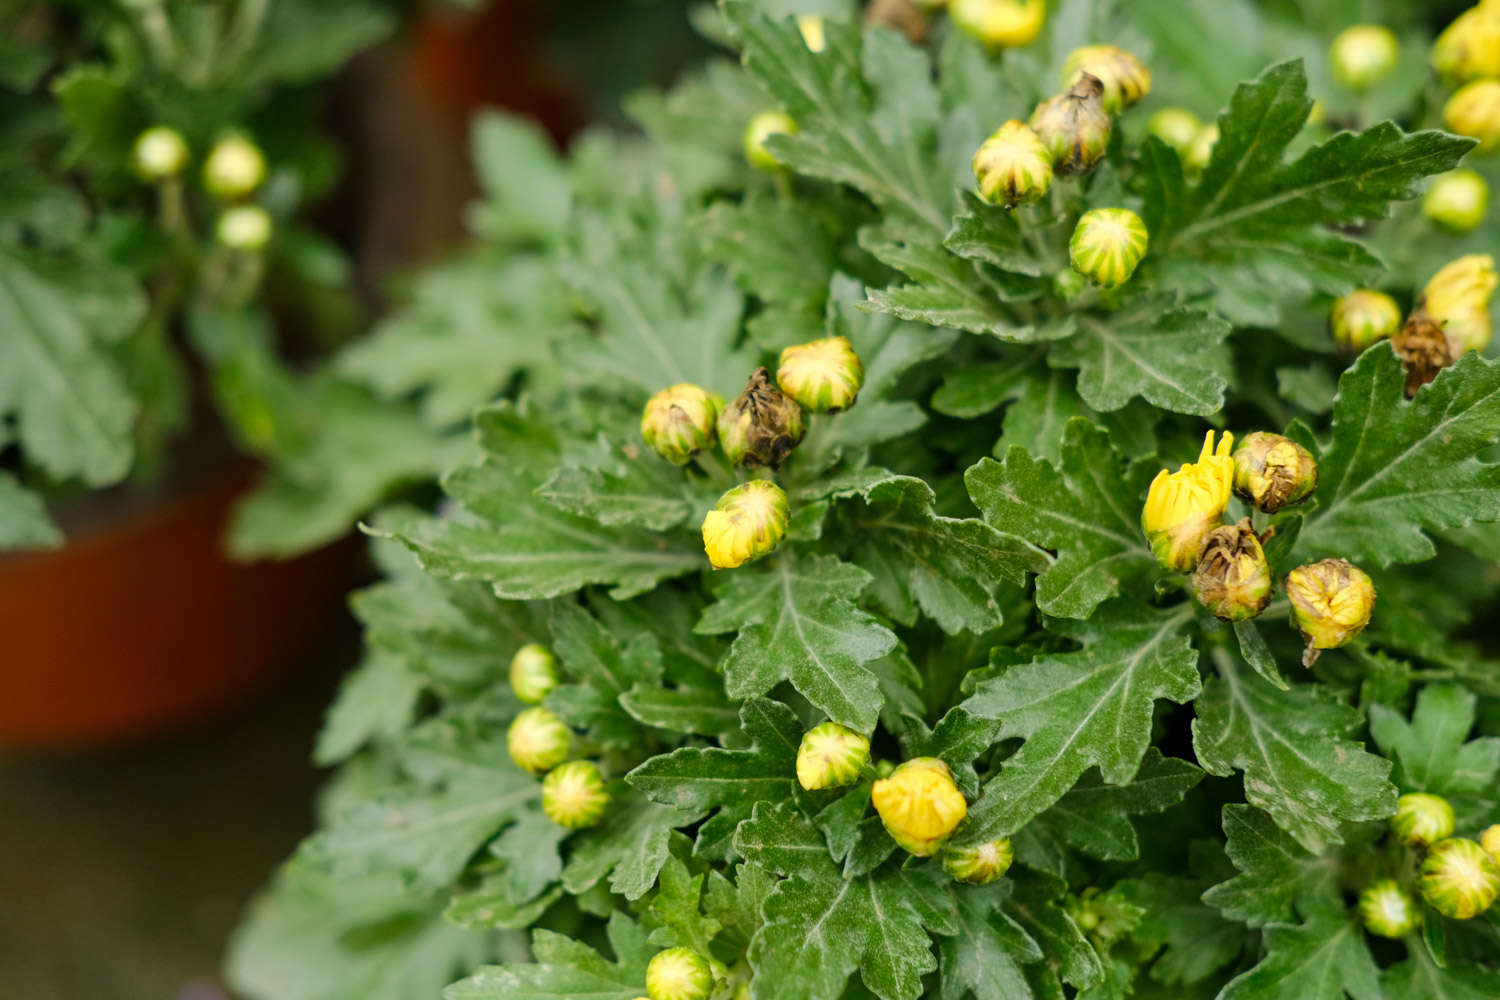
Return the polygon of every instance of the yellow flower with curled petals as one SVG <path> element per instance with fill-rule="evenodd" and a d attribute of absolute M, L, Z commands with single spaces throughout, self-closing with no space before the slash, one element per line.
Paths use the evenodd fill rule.
<path fill-rule="evenodd" d="M 1177 472 L 1161 471 L 1151 483 L 1141 519 L 1142 526 L 1154 554 L 1163 567 L 1181 572 L 1192 571 L 1204 539 L 1221 521 L 1229 500 L 1234 480 L 1233 435 L 1225 432 L 1215 448 L 1213 431 L 1208 431 L 1197 462 L 1183 464 Z"/>
<path fill-rule="evenodd" d="M 928 857 L 937 851 L 944 841 L 967 815 L 967 802 L 955 784 L 949 767 L 938 758 L 924 757 L 910 760 L 900 765 L 886 778 L 876 781 L 872 788 L 872 801 L 888 833 L 897 844 L 915 856 Z"/>
<path fill-rule="evenodd" d="M 1490 342 L 1492 331 L 1490 301 L 1500 279 L 1497 275 L 1494 258 L 1491 254 L 1469 254 L 1454 260 L 1440 269 L 1426 285 L 1419 301 L 1434 323 L 1442 329 L 1454 358 L 1469 350 L 1480 350 Z"/>

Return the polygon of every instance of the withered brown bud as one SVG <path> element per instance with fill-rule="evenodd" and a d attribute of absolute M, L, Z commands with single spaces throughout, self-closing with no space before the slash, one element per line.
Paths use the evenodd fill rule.
<path fill-rule="evenodd" d="M 928 14 L 914 0 L 872 0 L 867 7 L 865 13 L 866 24 L 890 27 L 902 33 L 912 44 L 921 45 L 928 34 L 930 22 Z"/>
<path fill-rule="evenodd" d="M 1054 173 L 1058 176 L 1066 176 L 1090 170 L 1107 153 L 1112 129 L 1111 120 L 1104 107 L 1104 84 L 1096 77 L 1084 71 L 1068 92 L 1046 100 L 1037 106 L 1029 123 L 1052 157 Z"/>
<path fill-rule="evenodd" d="M 776 470 L 802 439 L 805 431 L 803 412 L 799 404 L 783 394 L 772 380 L 767 369 L 762 367 L 752 374 L 745 390 L 723 410 L 719 417 L 718 428 L 721 446 L 734 465 L 765 466 Z"/>
<path fill-rule="evenodd" d="M 1403 326 L 1392 338 L 1392 344 L 1405 366 L 1406 372 L 1405 394 L 1410 399 L 1420 388 L 1434 380 L 1440 371 L 1456 362 L 1448 337 L 1424 307 L 1419 306 L 1407 318 Z"/>
<path fill-rule="evenodd" d="M 1318 468 L 1316 461 L 1308 450 L 1285 436 L 1257 431 L 1244 436 L 1234 454 L 1235 471 L 1234 490 L 1237 495 L 1266 513 L 1275 513 L 1284 507 L 1300 503 L 1312 493 L 1317 484 Z"/>
<path fill-rule="evenodd" d="M 1243 621 L 1254 617 L 1264 610 L 1271 597 L 1272 579 L 1260 536 L 1253 530 L 1250 519 L 1243 519 L 1237 524 L 1217 527 L 1205 538 L 1192 579 L 1193 592 L 1198 601 L 1218 618 L 1228 621 Z"/>

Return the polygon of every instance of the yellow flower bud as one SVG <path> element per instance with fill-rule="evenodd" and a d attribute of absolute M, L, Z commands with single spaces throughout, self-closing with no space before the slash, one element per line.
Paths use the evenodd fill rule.
<path fill-rule="evenodd" d="M 1076 83 L 1066 93 L 1053 97 L 1038 104 L 1029 121 L 1030 128 L 1037 135 L 1051 160 L 1053 171 L 1057 176 L 1066 176 L 1091 170 L 1107 152 L 1112 131 L 1112 122 L 1105 109 L 1103 83 L 1096 77 L 1086 72 L 1081 72 Z"/>
<path fill-rule="evenodd" d="M 564 763 L 550 771 L 542 782 L 542 806 L 544 814 L 556 824 L 571 829 L 578 829 L 596 825 L 602 818 L 611 798 L 598 766 L 594 762 L 581 760 Z"/>
<path fill-rule="evenodd" d="M 1500 824 L 1490 826 L 1483 831 L 1480 840 L 1481 848 L 1500 866 Z"/>
<path fill-rule="evenodd" d="M 928 857 L 937 851 L 944 841 L 967 815 L 967 803 L 954 782 L 948 766 L 938 758 L 924 757 L 907 761 L 896 768 L 889 777 L 876 781 L 872 789 L 872 801 L 888 833 L 897 844 L 915 856 Z"/>
<path fill-rule="evenodd" d="M 1270 600 L 1272 585 L 1271 572 L 1259 537 L 1253 529 L 1248 518 L 1235 525 L 1225 525 L 1212 530 L 1203 543 L 1191 581 L 1194 597 L 1208 610 L 1223 621 L 1240 621 L 1250 619 L 1259 614 Z"/>
<path fill-rule="evenodd" d="M 1195 139 L 1203 127 L 1200 119 L 1192 111 L 1178 107 L 1166 107 L 1155 112 L 1148 121 L 1147 130 L 1178 152 L 1179 158 L 1185 159 Z"/>
<path fill-rule="evenodd" d="M 796 22 L 800 33 L 808 49 L 816 54 L 822 52 L 826 46 L 826 36 L 824 18 L 818 15 L 810 14 L 797 15 Z"/>
<path fill-rule="evenodd" d="M 1030 127 L 1017 120 L 1011 120 L 1002 125 L 981 145 L 972 158 L 972 169 L 982 198 L 992 204 L 1002 204 L 1008 208 L 1037 201 L 1051 188 L 1053 169 L 1049 152 Z"/>
<path fill-rule="evenodd" d="M 1423 896 L 1432 907 L 1445 916 L 1455 919 L 1469 919 L 1488 910 L 1500 892 L 1500 866 L 1474 841 L 1458 838 L 1440 841 L 1432 846 L 1420 868 L 1419 887 Z"/>
<path fill-rule="evenodd" d="M 1459 169 L 1436 177 L 1424 195 L 1422 202 L 1422 214 L 1443 228 L 1456 233 L 1470 232 L 1483 221 L 1488 209 L 1489 187 L 1483 176 L 1473 170 Z"/>
<path fill-rule="evenodd" d="M 1454 361 L 1467 350 L 1482 350 L 1490 341 L 1492 330 L 1490 301 L 1498 282 L 1494 259 L 1491 254 L 1470 254 L 1446 264 L 1426 285 L 1419 299 L 1419 305 L 1446 335 Z"/>
<path fill-rule="evenodd" d="M 1378 936 L 1395 939 L 1403 938 L 1417 929 L 1421 922 L 1420 913 L 1410 895 L 1394 880 L 1382 879 L 1370 885 L 1359 895 L 1358 910 L 1362 922 L 1368 931 Z"/>
<path fill-rule="evenodd" d="M 734 568 L 774 551 L 785 533 L 789 515 L 786 495 L 778 485 L 766 480 L 755 480 L 729 489 L 703 520 L 702 531 L 705 551 L 715 569 Z"/>
<path fill-rule="evenodd" d="M 1397 65 L 1399 58 L 1399 43 L 1393 32 L 1380 25 L 1361 24 L 1347 28 L 1335 38 L 1330 48 L 1330 59 L 1334 77 L 1344 86 L 1356 92 L 1365 90 L 1386 77 Z"/>
<path fill-rule="evenodd" d="M 509 679 L 513 692 L 522 703 L 539 704 L 559 682 L 555 655 L 546 647 L 539 644 L 529 644 L 522 647 L 514 654 L 509 667 Z"/>
<path fill-rule="evenodd" d="M 203 184 L 211 195 L 222 200 L 236 200 L 248 196 L 264 181 L 266 174 L 266 162 L 258 146 L 242 136 L 229 136 L 219 141 L 211 150 L 203 164 Z"/>
<path fill-rule="evenodd" d="M 806 434 L 801 406 L 773 384 L 767 369 L 761 367 L 752 374 L 745 390 L 723 410 L 718 419 L 718 433 L 722 448 L 732 463 L 751 467 L 764 466 L 777 469 Z"/>
<path fill-rule="evenodd" d="M 512 760 L 522 769 L 538 775 L 548 772 L 567 759 L 571 745 L 571 731 L 557 715 L 546 708 L 536 707 L 520 712 L 512 722 L 507 733 L 507 747 Z"/>
<path fill-rule="evenodd" d="M 1212 157 L 1212 153 L 1220 135 L 1218 123 L 1206 123 L 1191 142 L 1183 162 L 1185 173 L 1189 176 L 1199 175 L 1205 170 Z"/>
<path fill-rule="evenodd" d="M 713 988 L 713 975 L 708 959 L 690 948 L 676 947 L 658 952 L 649 962 L 646 974 L 646 988 L 650 1000 L 706 1000 Z"/>
<path fill-rule="evenodd" d="M 1432 48 L 1431 65 L 1450 84 L 1460 84 L 1483 77 L 1500 77 L 1500 4 L 1473 7 L 1460 15 L 1439 35 Z"/>
<path fill-rule="evenodd" d="M 1451 805 L 1442 797 L 1424 793 L 1410 793 L 1401 796 L 1397 802 L 1397 810 L 1390 820 L 1390 828 L 1397 838 L 1409 846 L 1425 846 L 1450 837 L 1455 829 L 1455 816 Z"/>
<path fill-rule="evenodd" d="M 1035 40 L 1043 27 L 1046 11 L 1045 0 L 949 0 L 949 15 L 955 27 L 991 48 L 1025 46 Z"/>
<path fill-rule="evenodd" d="M 782 392 L 811 412 L 838 412 L 853 405 L 864 380 L 864 368 L 846 337 L 830 337 L 786 348 L 780 354 L 777 382 Z"/>
<path fill-rule="evenodd" d="M 155 183 L 180 174 L 191 156 L 186 142 L 177 130 L 164 126 L 156 126 L 142 131 L 135 141 L 132 151 L 132 161 L 137 174 L 145 181 Z"/>
<path fill-rule="evenodd" d="M 269 242 L 272 234 L 273 225 L 270 215 L 258 205 L 236 205 L 223 210 L 216 223 L 215 236 L 218 243 L 230 249 L 250 253 L 256 253 L 264 249 Z"/>
<path fill-rule="evenodd" d="M 797 779 L 803 788 L 810 791 L 852 785 L 870 761 L 868 738 L 837 723 L 825 722 L 808 731 L 802 739 L 796 761 Z"/>
<path fill-rule="evenodd" d="M 1120 208 L 1104 208 L 1085 212 L 1078 221 L 1069 243 L 1070 264 L 1074 269 L 1102 287 L 1113 288 L 1127 282 L 1147 252 L 1149 235 L 1144 222 L 1131 210 Z"/>
<path fill-rule="evenodd" d="M 782 164 L 764 144 L 771 135 L 794 134 L 799 130 L 795 120 L 784 112 L 769 109 L 753 116 L 747 126 L 743 138 L 744 153 L 751 166 L 764 171 L 773 172 L 782 169 Z"/>
<path fill-rule="evenodd" d="M 1234 490 L 1239 497 L 1265 513 L 1275 513 L 1284 507 L 1300 503 L 1310 495 L 1317 485 L 1318 469 L 1316 461 L 1307 449 L 1283 435 L 1264 432 L 1253 432 L 1242 439 L 1233 456 L 1235 465 Z"/>
<path fill-rule="evenodd" d="M 1443 110 L 1443 121 L 1450 131 L 1480 140 L 1475 151 L 1481 155 L 1490 153 L 1500 146 L 1500 79 L 1486 78 L 1469 82 L 1452 95 Z"/>
<path fill-rule="evenodd" d="M 704 448 L 711 447 L 715 439 L 716 425 L 723 404 L 720 398 L 691 383 L 680 383 L 654 394 L 644 408 L 641 420 L 641 433 L 646 442 L 657 454 L 676 465 L 685 465 Z"/>
<path fill-rule="evenodd" d="M 946 847 L 943 851 L 943 865 L 946 872 L 956 881 L 978 885 L 988 884 L 1002 877 L 1012 864 L 1014 856 L 1013 845 L 1009 838 L 1002 838 L 970 847 L 960 848 Z"/>
<path fill-rule="evenodd" d="M 1329 324 L 1334 340 L 1342 347 L 1353 352 L 1360 352 L 1377 341 L 1394 336 L 1402 325 L 1402 314 L 1395 300 L 1385 293 L 1367 289 L 1359 289 L 1336 300 L 1330 312 Z"/>
<path fill-rule="evenodd" d="M 1106 111 L 1115 114 L 1139 101 L 1151 91 L 1151 71 L 1132 53 L 1112 45 L 1091 45 L 1076 49 L 1066 59 L 1062 74 L 1063 87 L 1072 87 L 1078 83 L 1081 74 L 1086 73 L 1099 79 L 1103 86 L 1103 104 Z"/>
<path fill-rule="evenodd" d="M 1183 572 L 1192 570 L 1205 539 L 1220 523 L 1229 501 L 1234 475 L 1234 464 L 1231 454 L 1233 435 L 1225 432 L 1215 449 L 1213 431 L 1208 431 L 1197 462 L 1183 464 L 1176 473 L 1162 469 L 1151 483 L 1142 515 L 1142 528 L 1159 563 L 1167 569 Z"/>
<path fill-rule="evenodd" d="M 1326 559 L 1291 570 L 1286 582 L 1286 591 L 1290 600 L 1293 620 L 1303 636 L 1306 644 L 1303 657 L 1303 665 L 1311 667 L 1320 651 L 1341 647 L 1356 638 L 1370 621 L 1376 597 L 1373 581 L 1361 570 L 1344 559 Z"/>

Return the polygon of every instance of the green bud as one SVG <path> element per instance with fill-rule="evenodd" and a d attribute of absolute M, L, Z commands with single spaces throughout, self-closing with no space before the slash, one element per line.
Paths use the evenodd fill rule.
<path fill-rule="evenodd" d="M 1471 169 L 1459 169 L 1441 175 L 1433 180 L 1422 200 L 1422 211 L 1426 217 L 1443 228 L 1456 233 L 1466 233 L 1480 225 L 1488 211 L 1489 187 L 1483 176 Z"/>
<path fill-rule="evenodd" d="M 132 151 L 132 162 L 137 175 L 144 181 L 155 183 L 179 175 L 189 162 L 190 152 L 186 142 L 177 130 L 164 126 L 156 126 L 142 131 L 135 141 Z"/>
<path fill-rule="evenodd" d="M 1500 77 L 1500 8 L 1476 6 L 1461 14 L 1439 35 L 1431 50 L 1431 65 L 1448 83 L 1454 85 L 1485 77 Z"/>
<path fill-rule="evenodd" d="M 706 553 L 714 569 L 732 569 L 774 551 L 785 534 L 789 513 L 786 495 L 780 487 L 767 480 L 753 480 L 728 490 L 706 515 L 702 525 L 702 536 Z"/>
<path fill-rule="evenodd" d="M 870 761 L 868 738 L 837 723 L 825 722 L 808 731 L 802 739 L 796 761 L 796 770 L 799 784 L 808 791 L 852 785 Z"/>
<path fill-rule="evenodd" d="M 1015 120 L 1005 123 L 980 146 L 972 160 L 972 167 L 981 197 L 989 203 L 1013 207 L 1034 202 L 1047 193 L 1052 183 L 1053 169 L 1050 155 L 1038 136 L 1029 126 Z"/>
<path fill-rule="evenodd" d="M 1148 121 L 1147 128 L 1149 133 L 1156 136 L 1177 152 L 1180 158 L 1185 159 L 1194 141 L 1203 127 L 1201 120 L 1192 111 L 1178 107 L 1168 107 L 1156 111 Z"/>
<path fill-rule="evenodd" d="M 733 464 L 751 467 L 766 466 L 776 469 L 803 439 L 805 428 L 801 405 L 787 397 L 772 383 L 767 368 L 754 371 L 743 393 L 723 409 L 718 419 L 718 432 L 721 446 Z"/>
<path fill-rule="evenodd" d="M 1286 582 L 1286 591 L 1291 604 L 1292 619 L 1306 641 L 1302 663 L 1310 668 L 1321 650 L 1341 647 L 1357 637 L 1370 620 L 1376 597 L 1373 581 L 1361 570 L 1344 559 L 1326 559 L 1291 570 Z"/>
<path fill-rule="evenodd" d="M 1097 77 L 1103 85 L 1103 105 L 1107 113 L 1115 114 L 1139 101 L 1150 92 L 1152 78 L 1150 71 L 1135 55 L 1123 49 L 1110 45 L 1089 45 L 1075 50 L 1066 58 L 1062 74 L 1062 83 L 1066 88 L 1076 85 L 1084 73 Z"/>
<path fill-rule="evenodd" d="M 943 863 L 945 871 L 956 881 L 978 885 L 990 884 L 1000 878 L 1007 872 L 1013 861 L 1014 853 L 1010 838 L 1001 838 L 975 846 L 962 848 L 945 847 L 943 851 Z"/>
<path fill-rule="evenodd" d="M 1070 262 L 1073 268 L 1094 282 L 1106 288 L 1116 287 L 1127 282 L 1148 251 L 1149 235 L 1144 222 L 1131 210 L 1119 208 L 1088 210 L 1079 220 L 1069 242 Z"/>
<path fill-rule="evenodd" d="M 258 205 L 237 205 L 225 209 L 220 215 L 216 223 L 215 234 L 218 243 L 230 249 L 250 253 L 256 253 L 264 249 L 271 239 L 273 225 L 270 215 Z"/>
<path fill-rule="evenodd" d="M 1209 532 L 1200 550 L 1191 581 L 1194 597 L 1208 610 L 1222 621 L 1242 621 L 1255 617 L 1263 611 L 1271 596 L 1272 584 L 1271 572 L 1260 539 L 1247 518 L 1234 525 L 1223 525 Z"/>
<path fill-rule="evenodd" d="M 641 420 L 641 434 L 649 446 L 660 456 L 676 465 L 685 465 L 702 450 L 712 446 L 719 414 L 723 406 L 722 399 L 690 383 L 680 383 L 654 394 L 644 408 Z"/>
<path fill-rule="evenodd" d="M 875 764 L 875 771 L 877 779 L 882 779 L 890 777 L 895 770 L 896 766 L 895 762 L 887 759 L 880 759 Z"/>
<path fill-rule="evenodd" d="M 830 337 L 786 348 L 780 353 L 777 382 L 781 391 L 811 412 L 838 412 L 853 406 L 864 379 L 863 365 L 846 337 Z"/>
<path fill-rule="evenodd" d="M 539 704 L 559 682 L 556 658 L 548 648 L 539 644 L 529 644 L 520 648 L 512 658 L 509 669 L 509 678 L 512 689 L 518 699 L 527 704 Z"/>
<path fill-rule="evenodd" d="M 766 110 L 753 116 L 747 126 L 743 136 L 744 153 L 751 166 L 764 171 L 773 172 L 782 169 L 782 164 L 766 147 L 765 142 L 771 135 L 794 134 L 798 131 L 797 123 L 789 114 L 775 110 Z"/>
<path fill-rule="evenodd" d="M 1191 143 L 1183 160 L 1184 171 L 1190 177 L 1201 175 L 1211 161 L 1212 153 L 1220 134 L 1218 125 L 1214 123 L 1207 123 L 1199 131 Z"/>
<path fill-rule="evenodd" d="M 1474 841 L 1452 837 L 1433 844 L 1419 870 L 1419 888 L 1425 900 L 1438 912 L 1453 919 L 1469 919 L 1488 910 L 1500 892 L 1500 866 Z"/>
<path fill-rule="evenodd" d="M 517 766 L 533 774 L 539 775 L 548 772 L 567 759 L 571 746 L 571 731 L 556 714 L 543 707 L 535 707 L 521 712 L 512 722 L 507 733 L 507 745 L 510 756 Z"/>
<path fill-rule="evenodd" d="M 1359 896 L 1358 907 L 1360 918 L 1367 930 L 1378 936 L 1395 939 L 1403 938 L 1416 930 L 1420 923 L 1420 913 L 1410 895 L 1395 880 L 1383 879 L 1368 886 Z"/>
<path fill-rule="evenodd" d="M 949 17 L 958 29 L 992 48 L 1026 46 L 1036 39 L 1045 23 L 1045 0 L 948 0 Z"/>
<path fill-rule="evenodd" d="M 1104 84 L 1096 77 L 1084 71 L 1069 91 L 1040 103 L 1033 112 L 1029 124 L 1050 156 L 1054 173 L 1059 176 L 1067 176 L 1091 170 L 1108 150 L 1113 125 L 1103 103 Z"/>
<path fill-rule="evenodd" d="M 676 947 L 658 952 L 649 962 L 646 974 L 646 988 L 650 1000 L 706 1000 L 712 991 L 714 982 L 709 960 L 690 948 Z"/>
<path fill-rule="evenodd" d="M 1362 24 L 1347 28 L 1336 37 L 1330 47 L 1330 59 L 1334 78 L 1345 87 L 1356 92 L 1364 91 L 1390 74 L 1399 61 L 1399 44 L 1395 35 L 1387 28 L 1378 25 Z"/>
<path fill-rule="evenodd" d="M 542 809 L 548 818 L 559 825 L 571 829 L 579 829 L 595 825 L 601 820 L 610 801 L 610 796 L 598 766 L 591 761 L 578 760 L 561 764 L 547 774 L 542 783 Z"/>
<path fill-rule="evenodd" d="M 203 164 L 203 184 L 212 196 L 227 201 L 238 200 L 251 194 L 265 179 L 267 167 L 264 157 L 258 146 L 242 136 L 229 136 L 220 140 L 211 150 Z"/>
<path fill-rule="evenodd" d="M 1496 864 L 1500 866 L 1500 824 L 1490 826 L 1483 831 L 1479 842 L 1482 848 Z"/>
<path fill-rule="evenodd" d="M 1439 796 L 1425 793 L 1410 793 L 1401 796 L 1397 802 L 1397 809 L 1390 821 L 1390 828 L 1396 837 L 1409 846 L 1425 846 L 1450 837 L 1455 829 L 1455 814 L 1447 800 Z"/>
<path fill-rule="evenodd" d="M 1243 500 L 1265 513 L 1275 513 L 1284 507 L 1301 503 L 1315 490 L 1318 479 L 1318 463 L 1306 448 L 1282 435 L 1265 432 L 1252 432 L 1244 437 L 1234 453 L 1234 491 Z"/>
<path fill-rule="evenodd" d="M 888 833 L 897 844 L 915 856 L 927 857 L 935 853 L 967 814 L 967 802 L 953 781 L 951 769 L 939 758 L 923 757 L 907 761 L 894 769 L 890 776 L 876 781 L 872 787 L 871 801 Z"/>
<path fill-rule="evenodd" d="M 1481 155 L 1490 153 L 1500 146 L 1500 79 L 1486 78 L 1468 83 L 1452 95 L 1443 110 L 1443 121 L 1450 131 L 1481 140 L 1475 152 Z"/>
<path fill-rule="evenodd" d="M 1344 349 L 1358 353 L 1377 341 L 1394 336 L 1402 326 L 1402 313 L 1394 299 L 1384 293 L 1368 289 L 1359 289 L 1336 300 L 1330 312 L 1329 324 L 1334 340 Z"/>
<path fill-rule="evenodd" d="M 1052 282 L 1054 294 L 1060 299 L 1066 302 L 1071 301 L 1083 293 L 1089 286 L 1088 279 L 1070 267 L 1056 272 L 1053 276 Z"/>

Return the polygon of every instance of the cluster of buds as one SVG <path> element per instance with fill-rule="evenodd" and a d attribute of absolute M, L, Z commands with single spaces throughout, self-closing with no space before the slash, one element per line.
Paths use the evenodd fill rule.
<path fill-rule="evenodd" d="M 1382 25 L 1360 24 L 1349 27 L 1336 36 L 1330 47 L 1329 56 L 1333 75 L 1340 84 L 1354 92 L 1363 92 L 1387 77 L 1395 68 L 1399 60 L 1399 43 L 1394 33 Z"/>
<path fill-rule="evenodd" d="M 230 250 L 246 254 L 257 254 L 267 246 L 273 233 L 273 220 L 264 207 L 245 202 L 264 182 L 267 172 L 264 155 L 256 144 L 243 136 L 232 134 L 219 140 L 209 152 L 203 163 L 201 178 L 204 189 L 217 201 L 224 203 L 213 228 L 213 235 L 218 244 Z M 132 165 L 137 175 L 145 182 L 157 185 L 176 202 L 175 215 L 180 219 L 180 179 L 191 159 L 191 151 L 182 134 L 169 126 L 158 125 L 146 129 L 137 136 L 132 148 Z"/>
<path fill-rule="evenodd" d="M 1406 393 L 1410 397 L 1466 352 L 1482 350 L 1489 343 L 1492 333 L 1490 302 L 1498 283 L 1493 255 L 1470 254 L 1448 263 L 1430 279 L 1417 298 L 1414 308 L 1402 326 L 1392 336 L 1393 346 L 1406 366 Z"/>
<path fill-rule="evenodd" d="M 543 813 L 555 823 L 573 830 L 594 825 L 602 819 L 610 798 L 601 770 L 590 760 L 567 761 L 574 748 L 574 734 L 562 718 L 549 709 L 538 705 L 560 682 L 556 659 L 551 650 L 539 644 L 524 644 L 513 656 L 508 670 L 511 689 L 519 701 L 534 706 L 517 714 L 507 730 L 507 750 L 514 764 L 533 775 L 543 776 L 541 787 Z"/>
<path fill-rule="evenodd" d="M 684 947 L 672 947 L 659 952 L 648 963 L 645 979 L 648 1000 L 707 1000 L 717 986 L 728 978 L 722 972 L 722 965 L 690 948 Z"/>
<path fill-rule="evenodd" d="M 1500 6 L 1486 0 L 1457 17 L 1436 40 L 1431 53 L 1431 64 L 1445 82 L 1458 88 L 1451 96 L 1443 110 L 1443 119 L 1448 130 L 1480 140 L 1476 151 L 1482 155 L 1500 149 Z"/>
<path fill-rule="evenodd" d="M 900 764 L 887 776 L 876 781 L 872 786 L 871 800 L 887 832 L 900 847 L 917 857 L 929 857 L 936 853 L 967 815 L 967 802 L 955 783 L 950 769 L 941 759 L 930 757 L 918 757 Z"/>
<path fill-rule="evenodd" d="M 1433 910 L 1450 919 L 1467 920 L 1487 912 L 1500 896 L 1500 825 L 1485 829 L 1477 841 L 1454 836 L 1455 816 L 1452 807 L 1442 796 L 1426 793 L 1402 794 L 1389 824 L 1392 840 L 1406 849 L 1404 856 L 1417 862 L 1414 889 Z M 1362 924 L 1374 935 L 1391 938 L 1401 938 L 1416 931 L 1424 921 L 1411 891 L 1396 878 L 1379 878 L 1360 894 L 1358 908 Z M 1400 866 L 1408 873 L 1410 861 L 1403 861 Z"/>

